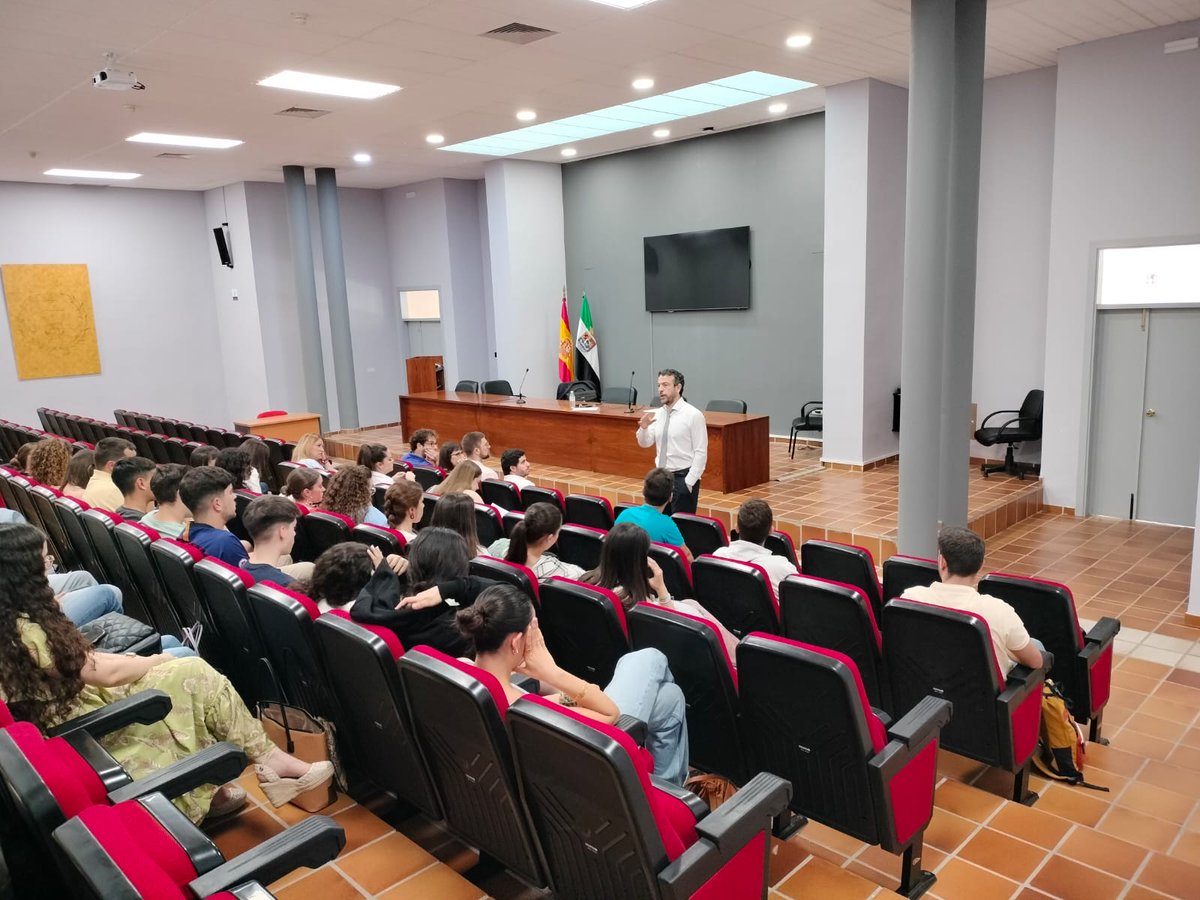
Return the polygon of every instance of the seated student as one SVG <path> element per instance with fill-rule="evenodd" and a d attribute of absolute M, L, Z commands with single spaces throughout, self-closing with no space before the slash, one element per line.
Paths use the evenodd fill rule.
<path fill-rule="evenodd" d="M 714 551 L 714 556 L 754 563 L 764 569 L 777 596 L 780 582 L 786 577 L 798 573 L 797 567 L 784 557 L 772 553 L 763 546 L 773 527 L 773 511 L 766 501 L 759 499 L 751 499 L 742 503 L 737 512 L 737 525 L 738 539 Z"/>
<path fill-rule="evenodd" d="M 292 469 L 284 486 L 284 494 L 294 502 L 310 509 L 320 508 L 325 494 L 325 481 L 320 473 L 311 469 Z"/>
<path fill-rule="evenodd" d="M 614 524 L 630 523 L 639 526 L 648 533 L 652 541 L 672 545 L 680 549 L 691 560 L 692 556 L 685 543 L 676 523 L 662 511 L 673 496 L 675 478 L 671 472 L 663 468 L 654 468 L 648 472 L 644 479 L 643 490 L 644 504 L 623 510 L 617 517 Z"/>
<path fill-rule="evenodd" d="M 113 483 L 111 475 L 112 470 L 118 460 L 135 456 L 136 452 L 133 443 L 121 438 L 107 437 L 102 439 L 96 444 L 94 452 L 95 469 L 84 493 L 83 500 L 90 506 L 113 512 L 121 505 L 122 497 L 120 490 Z"/>
<path fill-rule="evenodd" d="M 466 433 L 462 439 L 461 448 L 465 458 L 474 461 L 480 469 L 484 480 L 500 478 L 498 473 L 483 462 L 490 457 L 490 443 L 482 432 L 474 431 Z"/>
<path fill-rule="evenodd" d="M 83 449 L 72 454 L 67 471 L 66 480 L 62 490 L 64 495 L 78 500 L 82 500 L 89 482 L 95 469 L 94 454 L 93 450 Z"/>
<path fill-rule="evenodd" d="M 296 443 L 292 456 L 292 462 L 333 475 L 336 471 L 326 454 L 322 437 L 316 433 L 310 432 L 303 435 Z"/>
<path fill-rule="evenodd" d="M 409 436 L 409 452 L 402 457 L 402 461 L 411 465 L 430 466 L 437 465 L 439 459 L 438 436 L 436 432 L 431 429 L 418 429 Z"/>
<path fill-rule="evenodd" d="M 36 443 L 30 452 L 28 460 L 28 473 L 30 478 L 39 484 L 61 490 L 66 482 L 71 458 L 71 447 L 67 442 L 57 439 L 48 439 Z"/>
<path fill-rule="evenodd" d="M 252 548 L 242 566 L 256 581 L 269 581 L 284 587 L 293 583 L 294 577 L 278 568 L 281 559 L 291 553 L 296 533 L 296 523 L 300 514 L 295 504 L 286 498 L 268 494 L 256 498 L 250 502 L 243 513 L 242 522 L 252 541 Z M 292 566 L 305 565 L 311 574 L 312 563 Z"/>
<path fill-rule="evenodd" d="M 248 489 L 256 493 L 261 493 L 261 486 L 255 480 L 252 487 L 246 488 L 252 477 L 257 478 L 252 468 L 250 454 L 242 447 L 221 449 L 216 459 L 215 466 L 227 472 L 231 476 L 234 491 Z"/>
<path fill-rule="evenodd" d="M 404 480 L 395 482 L 387 491 L 384 500 L 384 511 L 389 527 L 402 533 L 409 542 L 415 537 L 415 526 L 424 516 L 424 493 L 419 484 Z"/>
<path fill-rule="evenodd" d="M 468 549 L 468 556 L 472 559 L 481 554 L 486 555 L 488 551 L 479 541 L 475 517 L 475 504 L 467 494 L 459 492 L 443 495 L 435 505 L 430 525 L 450 529 L 462 536 Z"/>
<path fill-rule="evenodd" d="M 233 479 L 227 471 L 214 465 L 189 470 L 181 480 L 179 492 L 181 498 L 194 517 L 189 532 L 189 540 L 207 555 L 239 567 L 248 555 L 244 544 L 228 530 L 227 523 L 237 514 L 233 490 Z"/>
<path fill-rule="evenodd" d="M 344 468 L 330 479 L 323 498 L 323 510 L 347 516 L 353 520 L 356 525 L 364 523 L 386 526 L 387 521 L 383 514 L 371 504 L 374 494 L 369 470 L 362 466 L 357 465 Z"/>
<path fill-rule="evenodd" d="M 303 593 L 315 602 L 322 613 L 337 609 L 348 609 L 369 581 L 379 562 L 371 552 L 381 557 L 381 553 L 376 548 L 354 542 L 343 542 L 330 547 L 320 554 L 314 565 L 311 577 L 294 581 L 290 586 L 292 590 Z"/>
<path fill-rule="evenodd" d="M 136 456 L 131 458 L 119 460 L 113 468 L 112 480 L 122 495 L 122 503 L 115 509 L 116 514 L 129 521 L 139 521 L 154 507 L 154 496 L 150 485 L 157 466 L 152 460 Z"/>
<path fill-rule="evenodd" d="M 483 503 L 482 497 L 479 493 L 481 478 L 477 464 L 470 460 L 462 460 L 450 473 L 444 480 L 430 488 L 429 493 L 440 496 L 456 493 L 464 493 L 476 503 Z"/>
<path fill-rule="evenodd" d="M 241 487 L 262 494 L 268 493 L 270 489 L 263 477 L 271 470 L 270 451 L 266 444 L 258 438 L 252 436 L 243 441 L 239 448 L 248 454 L 250 462 L 250 468 L 249 473 Z"/>
<path fill-rule="evenodd" d="M 535 485 L 528 477 L 531 467 L 524 450 L 513 448 L 505 451 L 501 457 L 501 466 L 503 474 L 503 480 L 513 484 L 520 490 Z"/>
<path fill-rule="evenodd" d="M 675 600 L 667 590 L 661 568 L 656 561 L 649 557 L 650 539 L 646 532 L 639 526 L 627 522 L 614 526 L 603 543 L 599 567 L 583 574 L 578 580 L 612 590 L 620 598 L 627 611 L 641 602 L 650 602 L 687 614 L 704 618 L 715 626 L 723 641 L 731 660 L 735 659 L 737 640 L 712 614 L 694 599 Z"/>
<path fill-rule="evenodd" d="M 465 454 L 458 443 L 450 442 L 442 445 L 439 451 L 437 466 L 447 473 L 451 472 L 454 468 L 466 458 Z"/>
<path fill-rule="evenodd" d="M 101 584 L 89 573 L 82 570 L 57 574 L 55 561 L 51 553 L 48 542 L 43 534 L 42 539 L 42 554 L 46 579 L 63 614 L 77 626 L 81 626 L 108 613 L 123 612 L 123 597 L 120 589 L 113 585 Z"/>
<path fill-rule="evenodd" d="M 158 506 L 141 517 L 141 524 L 153 529 L 162 535 L 173 538 L 186 540 L 186 534 L 190 512 L 179 496 L 179 485 L 189 468 L 181 464 L 165 464 L 159 466 L 150 479 L 150 489 Z"/>
<path fill-rule="evenodd" d="M 215 465 L 219 452 L 217 448 L 209 445 L 200 445 L 191 452 L 189 459 L 189 466 L 196 468 Z"/>
<path fill-rule="evenodd" d="M 30 441 L 19 446 L 17 451 L 11 459 L 7 462 L 8 467 L 14 469 L 23 475 L 28 474 L 28 461 L 30 456 L 38 441 Z"/>
<path fill-rule="evenodd" d="M 548 652 L 529 597 L 512 585 L 500 584 L 482 591 L 472 606 L 456 612 L 455 623 L 474 648 L 474 664 L 495 676 L 510 702 L 516 702 L 525 692 L 511 684 L 511 676 L 518 672 L 538 680 L 543 695 L 586 716 L 613 725 L 623 713 L 647 722 L 646 748 L 654 759 L 654 774 L 681 786 L 688 773 L 688 739 L 685 696 L 673 679 L 665 656 L 658 649 L 648 648 L 624 654 L 617 663 L 612 680 L 603 689 L 563 670 Z"/>
<path fill-rule="evenodd" d="M 549 549 L 556 543 L 563 520 L 561 511 L 554 504 L 538 502 L 530 505 L 525 511 L 524 517 L 514 528 L 510 539 L 502 538 L 488 548 L 492 555 L 504 551 L 506 560 L 526 566 L 532 570 L 538 579 L 559 576 L 577 580 L 585 573 L 579 566 L 559 560 Z M 500 548 L 501 541 L 506 545 Z"/>
<path fill-rule="evenodd" d="M 371 479 L 372 487 L 390 487 L 398 477 L 402 480 L 415 481 L 415 476 L 409 471 L 405 471 L 395 476 L 390 474 L 395 465 L 395 460 L 393 455 L 386 445 L 375 443 L 369 443 L 360 446 L 357 461 L 357 465 L 366 467 L 371 473 Z"/>

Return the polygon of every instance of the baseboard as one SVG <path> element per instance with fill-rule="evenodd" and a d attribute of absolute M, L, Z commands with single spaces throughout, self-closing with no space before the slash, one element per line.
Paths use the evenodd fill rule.
<path fill-rule="evenodd" d="M 1184 618 L 1185 625 L 1192 627 L 1196 627 L 1200 628 L 1200 615 L 1196 615 L 1185 613 Z"/>
<path fill-rule="evenodd" d="M 850 463 L 834 460 L 821 459 L 822 466 L 832 471 L 858 472 L 859 473 L 872 470 L 899 460 L 899 453 L 894 453 L 873 460 L 869 460 L 862 463 Z"/>

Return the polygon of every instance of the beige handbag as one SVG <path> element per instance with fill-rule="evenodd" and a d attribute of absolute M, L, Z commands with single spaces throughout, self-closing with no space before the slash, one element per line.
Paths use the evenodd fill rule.
<path fill-rule="evenodd" d="M 320 721 L 301 708 L 277 702 L 264 702 L 259 704 L 259 719 L 268 737 L 274 744 L 302 761 L 311 763 L 331 760 L 328 736 L 325 728 Z M 331 804 L 336 798 L 335 782 L 331 781 L 300 794 L 290 802 L 307 812 L 314 813 Z"/>

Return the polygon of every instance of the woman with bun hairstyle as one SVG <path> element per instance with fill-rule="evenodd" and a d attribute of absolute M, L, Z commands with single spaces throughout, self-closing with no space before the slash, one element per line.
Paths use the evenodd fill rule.
<path fill-rule="evenodd" d="M 495 676 L 511 703 L 526 693 L 510 684 L 514 672 L 537 679 L 545 696 L 564 706 L 575 708 L 584 715 L 612 725 L 623 712 L 647 722 L 647 748 L 654 760 L 654 774 L 681 785 L 688 773 L 688 742 L 685 699 L 681 690 L 674 682 L 664 655 L 652 647 L 622 655 L 612 679 L 604 689 L 561 669 L 547 649 L 529 598 L 512 585 L 498 584 L 481 592 L 472 606 L 456 612 L 456 624 L 475 649 L 474 664 Z"/>

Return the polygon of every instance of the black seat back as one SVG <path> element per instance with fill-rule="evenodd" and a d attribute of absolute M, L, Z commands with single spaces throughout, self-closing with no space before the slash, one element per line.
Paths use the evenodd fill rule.
<path fill-rule="evenodd" d="M 74 547 L 54 510 L 53 500 L 62 494 L 57 490 L 43 485 L 37 485 L 28 489 L 28 497 L 38 515 L 39 520 L 50 541 L 51 545 L 60 564 L 60 568 L 65 570 L 75 568 L 81 564 Z"/>
<path fill-rule="evenodd" d="M 538 621 L 550 653 L 564 669 L 592 684 L 605 685 L 612 679 L 617 662 L 630 648 L 625 611 L 619 598 L 610 590 L 553 575 L 540 584 L 541 607 L 538 613 Z"/>
<path fill-rule="evenodd" d="M 454 386 L 454 392 L 459 393 L 470 393 L 474 394 L 479 392 L 479 382 L 470 380 L 461 380 Z"/>
<path fill-rule="evenodd" d="M 168 538 L 161 538 L 150 545 L 151 557 L 161 581 L 181 623 L 190 628 L 198 623 L 203 628 L 198 650 L 202 658 L 222 672 L 228 672 L 228 647 L 220 638 L 206 604 L 202 603 L 194 572 L 194 565 L 205 556 L 198 548 L 193 545 Z"/>
<path fill-rule="evenodd" d="M 503 396 L 513 396 L 513 391 L 510 383 L 505 379 L 484 381 L 480 386 L 480 393 L 485 394 Z"/>
<path fill-rule="evenodd" d="M 801 545 L 801 569 L 804 574 L 857 587 L 866 595 L 871 604 L 876 620 L 880 620 L 882 604 L 881 589 L 870 552 L 864 548 L 827 541 L 807 540 Z"/>
<path fill-rule="evenodd" d="M 738 399 L 725 400 L 717 399 L 708 401 L 705 407 L 705 411 L 710 411 L 741 414 L 746 414 L 748 409 L 746 401 Z"/>
<path fill-rule="evenodd" d="M 341 711 L 334 699 L 333 688 L 317 643 L 315 621 L 321 615 L 317 605 L 307 597 L 270 583 L 260 581 L 246 591 L 247 603 L 261 634 L 270 638 L 263 642 L 268 658 L 281 686 L 287 701 L 317 716 L 341 723 Z"/>
<path fill-rule="evenodd" d="M 505 535 L 501 513 L 494 507 L 487 504 L 475 504 L 474 510 L 477 534 L 480 544 L 486 548 Z"/>
<path fill-rule="evenodd" d="M 92 546 L 84 526 L 82 516 L 87 505 L 68 497 L 55 497 L 51 504 L 63 530 L 83 567 L 99 581 L 103 581 L 107 577 L 100 560 Z"/>
<path fill-rule="evenodd" d="M 120 516 L 94 507 L 82 512 L 81 519 L 88 538 L 106 574 L 105 582 L 119 588 L 122 592 L 124 613 L 146 624 L 153 624 L 147 605 L 130 576 L 117 546 L 114 534 L 115 526 L 123 521 Z"/>
<path fill-rule="evenodd" d="M 901 597 L 911 587 L 925 587 L 940 581 L 937 565 L 936 561 L 912 556 L 895 555 L 884 561 L 882 589 L 884 602 Z"/>
<path fill-rule="evenodd" d="M 164 440 L 164 446 L 170 463 L 188 466 L 190 457 L 190 450 L 187 445 L 187 442 L 180 438 L 176 437 L 172 437 Z"/>
<path fill-rule="evenodd" d="M 799 567 L 799 562 L 795 547 L 791 537 L 788 533 L 781 531 L 772 531 L 768 535 L 764 545 L 771 553 L 784 557 L 795 566 Z"/>
<path fill-rule="evenodd" d="M 370 546 L 375 546 L 386 555 L 395 554 L 402 555 L 406 553 L 407 540 L 401 532 L 392 528 L 365 523 L 354 526 L 350 533 L 350 540 Z"/>
<path fill-rule="evenodd" d="M 565 517 L 565 505 L 562 493 L 556 489 L 537 486 L 531 486 L 521 490 L 521 499 L 526 509 L 532 504 L 540 502 L 549 503 L 557 508 Z"/>
<path fill-rule="evenodd" d="M 614 525 L 614 516 L 611 503 L 606 497 L 580 494 L 568 494 L 565 499 L 565 522 L 586 526 L 608 532 Z"/>
<path fill-rule="evenodd" d="M 687 546 L 695 559 L 706 554 L 713 554 L 719 549 L 728 545 L 728 537 L 724 525 L 718 520 L 712 517 L 685 513 L 675 513 L 671 517 L 679 529 Z"/>
<path fill-rule="evenodd" d="M 506 510 L 502 516 L 504 531 L 504 535 L 511 538 L 513 531 L 518 523 L 524 520 L 524 512 L 520 510 Z"/>
<path fill-rule="evenodd" d="M 686 599 L 694 597 L 693 578 L 690 564 L 681 549 L 668 544 L 652 542 L 649 552 L 650 558 L 655 560 L 662 570 L 665 584 L 670 594 L 677 599 Z"/>
<path fill-rule="evenodd" d="M 297 520 L 297 542 L 300 546 L 304 555 L 298 558 L 304 561 L 314 561 L 327 549 L 339 543 L 348 542 L 355 522 L 347 516 L 323 510 L 314 510 Z M 294 556 L 302 551 L 294 549 Z"/>
<path fill-rule="evenodd" d="M 528 596 L 534 604 L 535 610 L 540 609 L 539 583 L 533 572 L 524 565 L 488 556 L 480 555 L 470 561 L 470 574 L 483 578 L 515 586 Z"/>
<path fill-rule="evenodd" d="M 596 569 L 599 565 L 606 533 L 596 528 L 568 523 L 561 527 L 556 544 L 558 557 L 562 560 L 587 570 Z"/>
<path fill-rule="evenodd" d="M 124 522 L 115 526 L 113 536 L 130 577 L 136 584 L 139 592 L 147 607 L 154 627 L 161 634 L 171 635 L 177 638 L 182 637 L 182 624 L 175 609 L 169 600 L 150 556 L 150 545 L 160 537 L 156 532 L 136 522 Z"/>
<path fill-rule="evenodd" d="M 426 492 L 424 495 L 424 501 L 422 518 L 414 525 L 414 530 L 418 531 L 427 526 L 431 523 L 434 509 L 441 495 Z"/>
<path fill-rule="evenodd" d="M 439 468 L 428 466 L 414 466 L 412 470 L 415 480 L 425 491 L 429 491 L 431 488 L 445 479 L 445 472 Z"/>
<path fill-rule="evenodd" d="M 486 479 L 480 483 L 480 494 L 485 504 L 494 504 L 502 509 L 509 510 L 519 510 L 524 508 L 520 492 L 514 484 L 500 479 Z"/>
<path fill-rule="evenodd" d="M 711 556 L 703 556 L 693 561 L 692 570 L 695 587 L 695 599 L 733 634 L 740 639 L 751 632 L 758 631 L 774 634 L 779 632 L 779 610 L 769 577 L 762 568 L 753 563 Z"/>
<path fill-rule="evenodd" d="M 244 570 L 232 566 L 216 558 L 206 557 L 195 564 L 194 571 L 201 601 L 207 606 L 209 615 L 228 651 L 229 669 L 225 672 L 249 708 L 253 709 L 259 701 L 277 701 L 281 698 L 268 662 L 263 640 L 260 636 L 247 599 L 247 589 L 254 585 L 254 579 Z"/>

